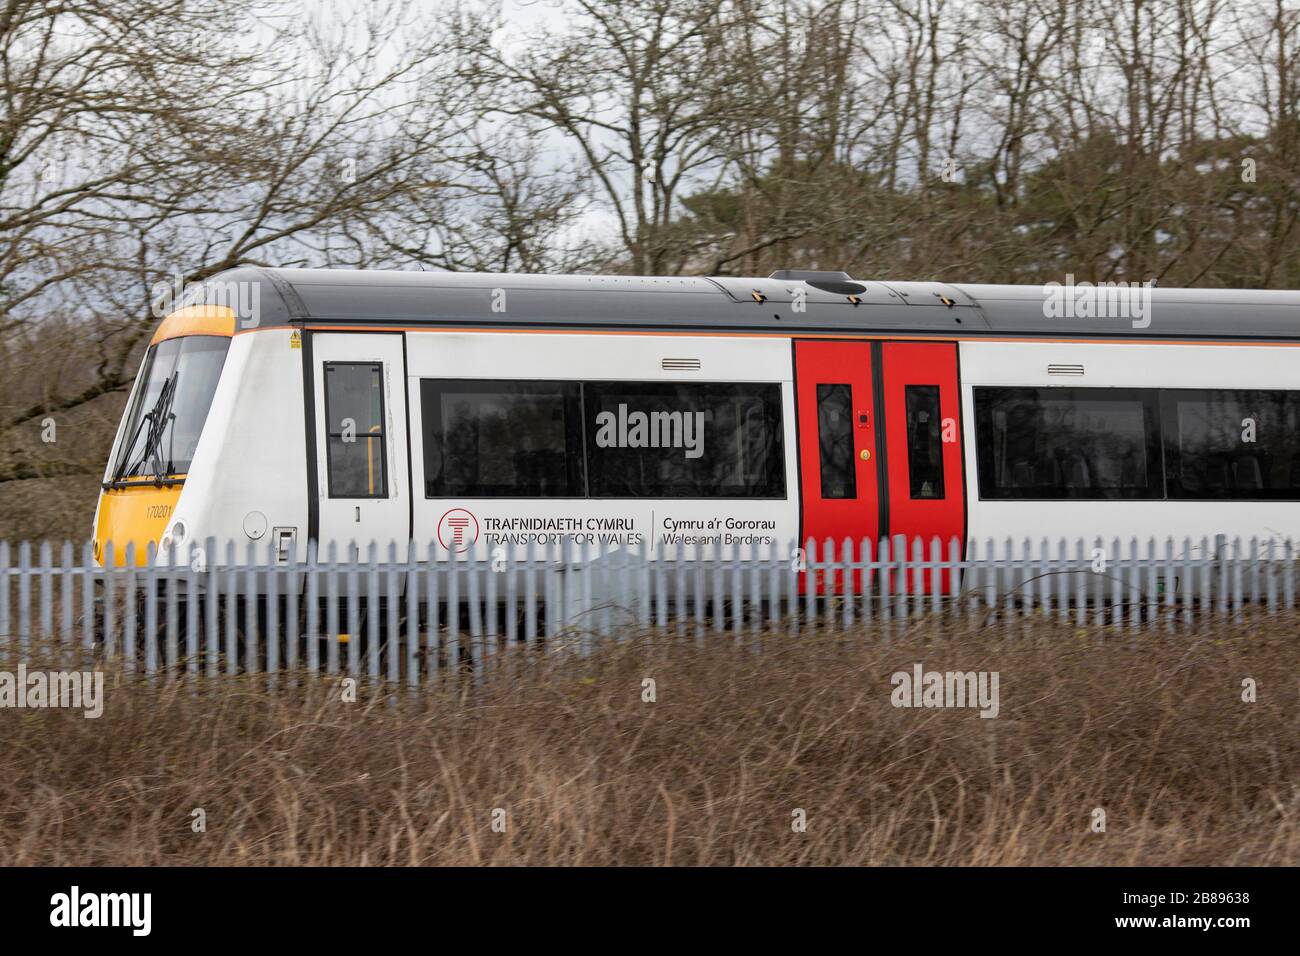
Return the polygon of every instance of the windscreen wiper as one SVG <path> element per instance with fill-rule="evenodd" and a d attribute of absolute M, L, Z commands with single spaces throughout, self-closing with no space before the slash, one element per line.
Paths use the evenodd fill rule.
<path fill-rule="evenodd" d="M 128 440 L 123 446 L 121 459 L 118 466 L 114 472 L 110 483 L 115 483 L 121 480 L 128 470 L 129 461 L 126 456 L 134 446 L 136 441 L 147 422 L 147 418 L 143 416 Z"/>
<path fill-rule="evenodd" d="M 153 462 L 155 481 L 162 483 L 162 463 L 159 458 L 163 434 L 172 417 L 170 409 L 175 395 L 179 374 L 178 370 L 163 384 L 158 397 L 150 411 L 143 416 L 141 423 L 132 439 L 133 444 L 141 429 L 147 427 L 145 444 L 139 457 L 129 466 L 124 465 L 114 476 L 115 483 L 147 462 Z"/>

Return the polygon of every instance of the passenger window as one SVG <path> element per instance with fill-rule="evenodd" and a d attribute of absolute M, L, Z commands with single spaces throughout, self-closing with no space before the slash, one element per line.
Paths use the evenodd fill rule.
<path fill-rule="evenodd" d="M 821 495 L 822 499 L 856 499 L 856 472 L 854 460 L 851 386 L 847 384 L 818 384 L 816 388 Z"/>
<path fill-rule="evenodd" d="M 942 455 L 942 419 L 940 411 L 940 391 L 937 385 L 906 385 L 905 390 L 907 444 L 910 498 L 915 499 L 943 499 L 945 495 Z"/>
<path fill-rule="evenodd" d="M 720 498 L 731 497 L 780 498 L 785 495 L 785 463 L 782 438 L 781 387 L 777 384 L 421 380 L 426 497 Z"/>
<path fill-rule="evenodd" d="M 581 497 L 585 495 L 579 386 L 575 383 L 513 381 L 421 380 L 421 391 L 426 497 Z"/>
<path fill-rule="evenodd" d="M 334 498 L 387 498 L 382 363 L 346 363 L 326 362 L 324 366 L 325 402 L 329 497 Z"/>
<path fill-rule="evenodd" d="M 983 499 L 1158 499 L 1164 497 L 1156 391 L 1106 388 L 1004 388 L 978 387 L 974 389 L 977 432 L 977 453 L 980 493 Z"/>
<path fill-rule="evenodd" d="M 762 383 L 590 382 L 583 384 L 590 491 L 592 498 L 782 498 L 786 494 L 780 385 Z"/>
<path fill-rule="evenodd" d="M 1168 493 L 1171 498 L 1199 500 L 1294 500 L 1300 497 L 1300 395 L 1279 391 L 1241 390 L 1168 390 L 1161 394 Z"/>

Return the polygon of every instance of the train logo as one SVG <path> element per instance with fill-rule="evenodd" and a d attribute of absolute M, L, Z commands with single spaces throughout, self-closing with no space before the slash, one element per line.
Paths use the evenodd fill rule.
<path fill-rule="evenodd" d="M 452 553 L 462 553 L 469 550 L 478 540 L 480 529 L 478 520 L 473 513 L 463 508 L 454 508 L 447 511 L 440 519 L 437 528 L 438 541 L 443 548 Z"/>

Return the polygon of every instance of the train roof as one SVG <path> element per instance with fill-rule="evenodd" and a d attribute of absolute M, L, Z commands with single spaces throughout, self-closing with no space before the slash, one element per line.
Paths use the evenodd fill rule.
<path fill-rule="evenodd" d="M 645 277 L 237 267 L 204 282 L 208 302 L 230 290 L 229 282 L 258 286 L 259 327 L 302 323 L 389 326 L 652 330 L 926 335 L 951 336 L 1283 340 L 1300 339 L 1300 292 L 1228 289 L 1096 287 L 1087 285 L 1007 285 L 852 279 L 843 273 L 781 271 L 765 278 L 717 277 Z"/>

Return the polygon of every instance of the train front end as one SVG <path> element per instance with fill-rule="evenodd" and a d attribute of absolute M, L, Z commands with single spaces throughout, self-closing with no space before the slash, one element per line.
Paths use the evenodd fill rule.
<path fill-rule="evenodd" d="M 167 314 L 152 338 L 131 393 L 103 479 L 95 520 L 94 555 L 100 565 L 124 565 L 130 547 L 135 565 L 146 565 L 151 544 L 155 549 L 182 542 L 165 540 L 164 535 L 179 503 L 225 362 L 236 325 L 235 310 L 222 305 L 191 305 Z M 171 538 L 186 533 L 179 524 L 172 529 Z"/>

